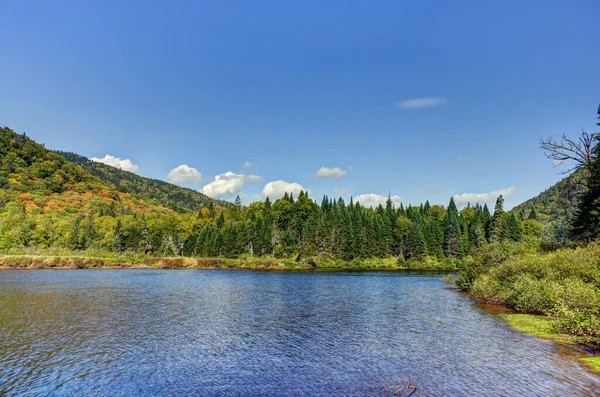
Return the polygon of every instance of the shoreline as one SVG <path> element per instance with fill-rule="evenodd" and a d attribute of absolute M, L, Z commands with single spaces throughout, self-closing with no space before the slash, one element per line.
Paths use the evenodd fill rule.
<path fill-rule="evenodd" d="M 503 305 L 498 305 L 481 303 L 476 301 L 476 305 L 487 312 L 491 314 L 515 330 L 530 336 L 540 338 L 551 342 L 561 347 L 570 349 L 574 353 L 573 358 L 579 362 L 590 372 L 596 375 L 600 375 L 600 347 L 593 347 L 585 345 L 579 337 L 571 335 L 559 333 L 555 331 L 552 325 L 552 320 L 549 316 L 518 313 L 511 309 Z"/>
<path fill-rule="evenodd" d="M 310 262 L 299 262 L 290 259 L 258 258 L 239 258 L 235 259 L 219 258 L 169 257 L 121 256 L 105 257 L 101 256 L 49 255 L 4 255 L 0 254 L 0 270 L 48 270 L 101 269 L 168 269 L 181 270 L 185 269 L 212 270 L 228 269 L 235 270 L 304 271 L 363 271 L 367 270 L 375 271 L 416 270 L 449 273 L 456 272 L 459 268 L 451 267 L 433 266 L 429 263 L 412 263 L 408 266 L 400 266 L 390 258 L 382 259 L 372 259 L 348 262 L 339 260 L 327 260 L 320 263 Z"/>

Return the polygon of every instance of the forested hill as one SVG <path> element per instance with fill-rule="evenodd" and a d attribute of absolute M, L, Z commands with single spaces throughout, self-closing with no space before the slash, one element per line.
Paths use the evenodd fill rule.
<path fill-rule="evenodd" d="M 569 224 L 575 214 L 579 199 L 585 190 L 584 175 L 584 171 L 580 170 L 566 177 L 554 185 L 538 195 L 514 207 L 511 212 L 520 218 L 527 217 L 534 208 L 537 219 L 549 228 L 554 229 L 554 234 L 559 238 L 566 236 L 566 232 Z"/>
<path fill-rule="evenodd" d="M 8 128 L 0 128 L 0 249 L 27 247 L 83 249 L 96 248 L 106 249 L 137 244 L 143 235 L 148 235 L 146 242 L 156 246 L 173 245 L 173 237 L 182 233 L 197 216 L 211 211 L 204 207 L 201 214 L 187 209 L 183 215 L 161 204 L 159 200 L 117 190 L 115 185 L 93 175 L 81 166 L 69 162 L 62 156 L 49 150 L 25 136 L 17 133 Z M 150 228 L 157 231 L 151 235 L 147 232 Z"/>
<path fill-rule="evenodd" d="M 177 186 L 160 180 L 146 178 L 130 172 L 126 171 L 101 163 L 92 161 L 85 157 L 74 153 L 61 151 L 53 151 L 70 162 L 81 166 L 89 173 L 103 180 L 116 186 L 117 190 L 121 192 L 137 194 L 144 198 L 154 199 L 161 204 L 178 212 L 192 211 L 197 212 L 201 208 L 209 208 L 211 205 L 216 209 L 224 208 L 232 204 L 225 201 L 212 199 L 205 195 L 194 190 Z"/>

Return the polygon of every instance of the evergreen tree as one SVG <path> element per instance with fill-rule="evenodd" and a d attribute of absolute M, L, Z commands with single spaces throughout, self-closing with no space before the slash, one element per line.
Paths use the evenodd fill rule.
<path fill-rule="evenodd" d="M 69 236 L 69 246 L 71 249 L 78 250 L 82 248 L 80 242 L 80 226 L 82 218 L 82 216 L 78 216 L 75 220 L 73 224 L 73 227 Z"/>
<path fill-rule="evenodd" d="M 242 203 L 241 199 L 239 195 L 237 195 L 235 199 L 234 204 L 237 208 L 241 210 L 242 208 Z"/>
<path fill-rule="evenodd" d="M 537 215 L 535 211 L 535 209 L 533 206 L 529 214 L 528 219 L 533 220 L 537 220 Z"/>
<path fill-rule="evenodd" d="M 446 255 L 451 258 L 458 258 L 461 252 L 460 245 L 460 233 L 459 216 L 457 208 L 453 198 L 451 197 L 447 212 L 447 217 L 446 226 L 444 234 L 444 251 Z"/>
<path fill-rule="evenodd" d="M 522 221 L 518 219 L 514 214 L 510 213 L 506 215 L 506 223 L 507 231 L 506 229 L 507 237 L 514 241 L 521 241 L 524 231 L 524 229 Z"/>
<path fill-rule="evenodd" d="M 220 213 L 219 218 L 217 220 L 217 227 L 220 231 L 224 225 L 225 221 L 223 213 Z"/>
<path fill-rule="evenodd" d="M 347 260 L 353 260 L 356 256 L 356 241 L 352 223 L 350 218 L 347 212 L 344 221 L 345 230 L 343 251 L 342 252 L 342 259 Z"/>
<path fill-rule="evenodd" d="M 594 135 L 595 144 L 593 150 L 593 158 L 588 168 L 587 186 L 587 190 L 580 199 L 575 218 L 572 223 L 570 234 L 576 239 L 581 240 L 591 240 L 600 237 L 600 132 Z"/>
<path fill-rule="evenodd" d="M 113 241 L 113 250 L 116 252 L 121 252 L 123 248 L 123 237 L 121 229 L 121 221 L 122 220 L 118 219 L 115 227 Z"/>
<path fill-rule="evenodd" d="M 497 242 L 502 241 L 507 237 L 507 229 L 506 216 L 503 207 L 504 200 L 502 195 L 499 195 L 496 201 L 495 209 L 494 214 L 492 219 L 491 236 L 491 241 Z"/>
<path fill-rule="evenodd" d="M 407 236 L 406 243 L 406 250 L 405 255 L 406 259 L 420 260 L 424 258 L 426 254 L 425 240 L 422 228 L 419 224 L 413 222 Z"/>
<path fill-rule="evenodd" d="M 481 223 L 484 230 L 485 236 L 487 241 L 491 241 L 492 220 L 492 216 L 487 205 L 487 203 L 485 203 L 481 214 Z"/>

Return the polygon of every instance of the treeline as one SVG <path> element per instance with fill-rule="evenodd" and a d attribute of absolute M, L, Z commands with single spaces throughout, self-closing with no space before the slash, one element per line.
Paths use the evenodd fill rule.
<path fill-rule="evenodd" d="M 355 259 L 396 257 L 400 260 L 422 260 L 426 257 L 440 261 L 446 258 L 460 259 L 489 243 L 507 240 L 519 241 L 526 235 L 539 235 L 541 228 L 534 211 L 530 213 L 527 220 L 503 211 L 503 197 L 499 196 L 493 215 L 486 205 L 468 205 L 459 212 L 452 198 L 447 208 L 427 202 L 423 205 L 394 208 L 391 199 L 374 209 L 366 208 L 351 200 L 347 205 L 342 198 L 334 199 L 324 196 L 320 206 L 303 191 L 295 198 L 288 194 L 272 203 L 268 198 L 263 202 L 256 202 L 246 207 L 239 205 L 220 210 L 201 209 L 195 217 L 167 223 L 160 222 L 156 216 L 127 211 L 112 211 L 102 214 L 77 215 L 72 225 L 66 247 L 74 250 L 96 248 L 120 252 L 142 252 L 149 255 L 178 255 L 200 257 L 220 257 L 234 258 L 247 255 L 302 259 L 341 259 L 347 261 Z M 112 223 L 112 230 L 101 227 Z"/>
<path fill-rule="evenodd" d="M 446 258 L 461 258 L 490 242 L 508 239 L 519 241 L 526 233 L 539 234 L 541 227 L 532 212 L 531 219 L 521 219 L 503 210 L 503 197 L 499 196 L 493 216 L 486 205 L 469 205 L 459 212 L 452 198 L 447 209 L 440 205 L 431 206 L 428 201 L 422 205 L 395 208 L 389 198 L 385 206 L 381 205 L 374 209 L 361 206 L 359 202 L 354 203 L 352 199 L 346 204 L 342 198 L 334 199 L 324 196 L 320 205 L 301 191 L 297 198 L 287 194 L 273 203 L 268 199 L 264 202 L 253 203 L 248 207 L 235 207 L 222 212 L 217 216 L 200 217 L 183 245 L 181 254 L 189 256 L 219 256 L 234 257 L 246 254 L 304 258 L 336 258 L 347 260 L 395 256 L 403 260 L 421 260 L 428 256 L 438 260 Z"/>

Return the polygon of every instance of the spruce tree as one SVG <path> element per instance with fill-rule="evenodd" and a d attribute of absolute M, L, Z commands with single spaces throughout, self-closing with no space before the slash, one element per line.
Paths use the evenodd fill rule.
<path fill-rule="evenodd" d="M 495 209 L 494 214 L 492 219 L 491 236 L 491 241 L 497 242 L 502 241 L 507 237 L 507 224 L 506 215 L 504 211 L 503 206 L 504 200 L 502 195 L 499 195 L 496 201 Z"/>
<path fill-rule="evenodd" d="M 520 241 L 523 235 L 524 229 L 522 221 L 516 217 L 513 213 L 506 214 L 507 237 L 514 241 Z"/>
<path fill-rule="evenodd" d="M 587 190 L 581 198 L 577 210 L 575 218 L 572 223 L 570 232 L 571 236 L 578 240 L 588 241 L 600 237 L 600 133 L 594 134 L 595 145 L 593 149 L 593 158 L 588 168 L 589 173 L 587 179 Z"/>
<path fill-rule="evenodd" d="M 461 252 L 460 245 L 460 233 L 459 216 L 457 208 L 453 198 L 451 197 L 447 212 L 446 228 L 444 234 L 444 251 L 447 257 L 458 258 Z"/>
<path fill-rule="evenodd" d="M 77 250 L 82 248 L 80 242 L 80 226 L 82 218 L 82 216 L 77 216 L 73 224 L 73 227 L 69 236 L 69 246 L 72 250 L 73 249 Z"/>
<path fill-rule="evenodd" d="M 537 215 L 535 211 L 535 209 L 533 206 L 529 214 L 528 219 L 533 220 L 537 220 Z"/>
<path fill-rule="evenodd" d="M 413 222 L 409 231 L 406 241 L 406 248 L 405 255 L 406 259 L 420 260 L 424 258 L 426 254 L 425 240 L 422 228 L 419 224 Z"/>

